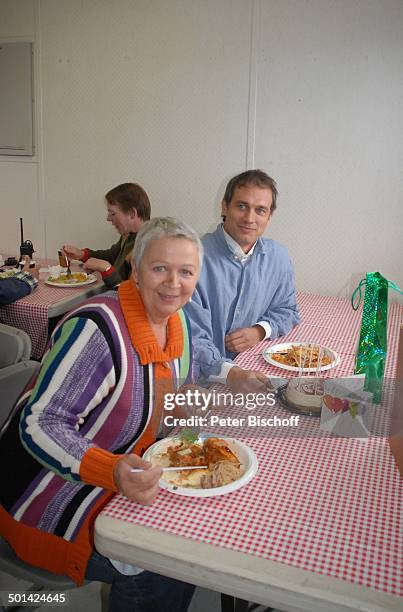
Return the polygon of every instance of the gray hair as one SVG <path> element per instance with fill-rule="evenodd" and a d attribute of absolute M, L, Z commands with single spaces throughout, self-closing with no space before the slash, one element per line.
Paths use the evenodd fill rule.
<path fill-rule="evenodd" d="M 132 254 L 132 262 L 138 269 L 145 251 L 147 247 L 152 241 L 163 238 L 184 238 L 192 242 L 196 245 L 198 251 L 200 268 L 201 270 L 203 258 L 203 246 L 199 237 L 195 231 L 189 226 L 183 222 L 171 217 L 155 217 L 141 226 L 136 238 Z"/>

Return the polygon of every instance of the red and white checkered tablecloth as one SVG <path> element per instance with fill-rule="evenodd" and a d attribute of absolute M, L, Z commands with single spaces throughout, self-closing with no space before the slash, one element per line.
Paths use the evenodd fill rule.
<path fill-rule="evenodd" d="M 151 507 L 142 507 L 117 494 L 102 512 L 107 516 L 244 553 L 344 580 L 397 596 L 403 596 L 403 537 L 402 526 L 403 498 L 402 483 L 386 440 L 373 438 L 365 442 L 355 439 L 336 438 L 319 431 L 319 419 L 303 416 L 301 425 L 304 435 L 288 436 L 259 432 L 251 438 L 250 430 L 239 437 L 254 450 L 259 462 L 259 472 L 248 485 L 227 495 L 204 499 L 178 496 L 162 490 Z M 336 298 L 298 294 L 303 323 L 282 340 L 318 341 L 339 352 L 342 359 L 337 369 L 338 376 L 352 373 L 361 314 L 353 311 L 347 301 Z M 391 304 L 389 315 L 389 346 L 387 372 L 392 377 L 396 359 L 398 326 L 403 322 L 403 307 Z M 240 364 L 268 371 L 270 367 L 259 355 L 262 347 L 256 347 L 239 357 Z M 231 408 L 231 416 L 245 416 L 243 408 Z"/>
<path fill-rule="evenodd" d="M 7 306 L 3 306 L 0 310 L 0 322 L 16 327 L 23 330 L 30 336 L 32 345 L 31 356 L 35 359 L 41 359 L 47 343 L 48 337 L 49 313 L 49 307 L 74 294 L 83 290 L 79 287 L 77 288 L 71 287 L 65 288 L 46 285 L 43 279 L 40 279 L 38 286 L 32 293 Z M 37 263 L 43 266 L 56 263 L 52 260 L 41 260 Z"/>
<path fill-rule="evenodd" d="M 248 351 L 237 356 L 236 361 L 238 365 L 248 369 L 255 369 L 263 372 L 269 376 L 280 376 L 285 379 L 297 376 L 297 373 L 282 369 L 267 363 L 261 354 L 265 349 L 278 343 L 303 341 L 316 343 L 330 348 L 338 353 L 340 360 L 338 366 L 321 373 L 321 378 L 348 377 L 354 373 L 355 361 L 361 323 L 362 307 L 358 310 L 354 311 L 349 300 L 328 296 L 298 293 L 297 297 L 300 310 L 302 323 L 294 328 L 289 334 L 273 341 L 264 340 Z M 390 405 L 393 400 L 395 386 L 392 380 L 396 375 L 399 328 L 403 321 L 403 307 L 395 303 L 389 305 L 388 312 L 387 353 L 385 366 L 382 405 L 382 409 L 375 412 L 371 430 L 378 435 L 384 435 L 390 429 Z"/>
<path fill-rule="evenodd" d="M 265 361 L 262 355 L 264 349 L 274 344 L 299 341 L 314 342 L 330 348 L 338 353 L 340 357 L 340 363 L 336 368 L 320 373 L 322 377 L 348 376 L 353 374 L 355 365 L 355 358 L 358 342 L 361 322 L 362 308 L 354 312 L 349 300 L 329 296 L 322 296 L 302 293 L 298 293 L 297 297 L 302 323 L 294 328 L 289 334 L 273 341 L 264 340 L 248 351 L 239 355 L 236 360 L 242 367 L 259 370 L 269 375 L 279 375 L 285 378 L 294 377 L 295 373 L 273 366 Z M 403 307 L 398 304 L 389 304 L 388 315 L 388 349 L 385 370 L 385 377 L 393 378 L 396 367 L 397 349 L 397 342 L 392 341 L 398 336 L 399 326 L 403 321 Z"/>

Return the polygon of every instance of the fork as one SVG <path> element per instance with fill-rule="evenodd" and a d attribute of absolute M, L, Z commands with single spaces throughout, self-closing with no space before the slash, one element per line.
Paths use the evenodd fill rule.
<path fill-rule="evenodd" d="M 72 274 L 70 266 L 70 261 L 68 257 L 66 255 L 65 257 L 67 265 L 67 269 L 66 273 L 67 277 L 73 276 L 72 275 Z"/>
<path fill-rule="evenodd" d="M 163 472 L 170 471 L 177 471 L 201 469 L 206 469 L 209 467 L 206 465 L 202 465 L 200 466 L 179 466 L 163 467 L 162 470 Z M 147 471 L 141 468 L 132 468 L 130 471 L 133 473 L 139 473 L 145 471 Z"/>

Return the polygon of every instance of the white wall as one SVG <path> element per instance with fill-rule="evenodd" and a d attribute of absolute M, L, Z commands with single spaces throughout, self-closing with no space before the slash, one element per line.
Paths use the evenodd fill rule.
<path fill-rule="evenodd" d="M 403 2 L 399 0 L 283 0 L 261 3 L 255 153 L 255 165 L 269 168 L 278 180 L 281 198 L 271 229 L 271 235 L 288 245 L 295 263 L 299 286 L 308 291 L 330 294 L 350 295 L 352 286 L 368 271 L 378 270 L 402 286 L 403 276 Z"/>
<path fill-rule="evenodd" d="M 75 0 L 0 0 L 0 41 L 34 40 L 36 55 L 36 158 L 26 161 L 0 157 L 0 214 L 4 218 L 0 252 L 15 251 L 19 243 L 18 216 L 24 216 L 26 237 L 32 239 L 39 253 L 52 256 L 64 241 L 96 247 L 109 245 L 116 237 L 104 220 L 103 194 L 111 187 L 128 179 L 142 183 L 150 195 L 154 214 L 173 214 L 193 224 L 202 233 L 219 222 L 219 203 L 227 179 L 247 167 L 262 167 L 278 180 L 280 199 L 268 234 L 288 245 L 296 266 L 298 289 L 328 294 L 348 295 L 353 281 L 367 270 L 379 270 L 403 286 L 402 251 L 403 84 L 401 64 L 403 53 L 403 4 L 401 0 Z"/>
<path fill-rule="evenodd" d="M 42 212 L 42 202 L 39 191 L 40 183 L 40 166 L 38 156 L 24 158 L 0 155 L 0 253 L 19 254 L 20 234 L 19 218 L 23 217 L 24 221 L 25 239 L 31 239 L 41 255 L 45 255 L 45 233 Z M 37 42 L 37 35 L 35 19 L 35 0 L 0 0 L 0 42 L 17 42 L 30 41 Z M 38 128 L 39 109 L 36 105 L 35 122 L 35 127 Z M 35 56 L 35 73 L 38 74 L 38 57 Z M 39 83 L 37 78 L 35 84 L 36 95 L 38 95 Z"/>

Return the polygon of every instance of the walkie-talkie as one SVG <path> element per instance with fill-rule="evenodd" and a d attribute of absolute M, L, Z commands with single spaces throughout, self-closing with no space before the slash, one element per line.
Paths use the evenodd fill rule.
<path fill-rule="evenodd" d="M 21 262 L 22 258 L 26 255 L 28 255 L 31 259 L 34 252 L 34 250 L 33 243 L 29 240 L 24 241 L 23 232 L 23 220 L 24 219 L 20 218 L 20 229 L 21 237 L 20 252 L 20 256 L 19 263 Z"/>

